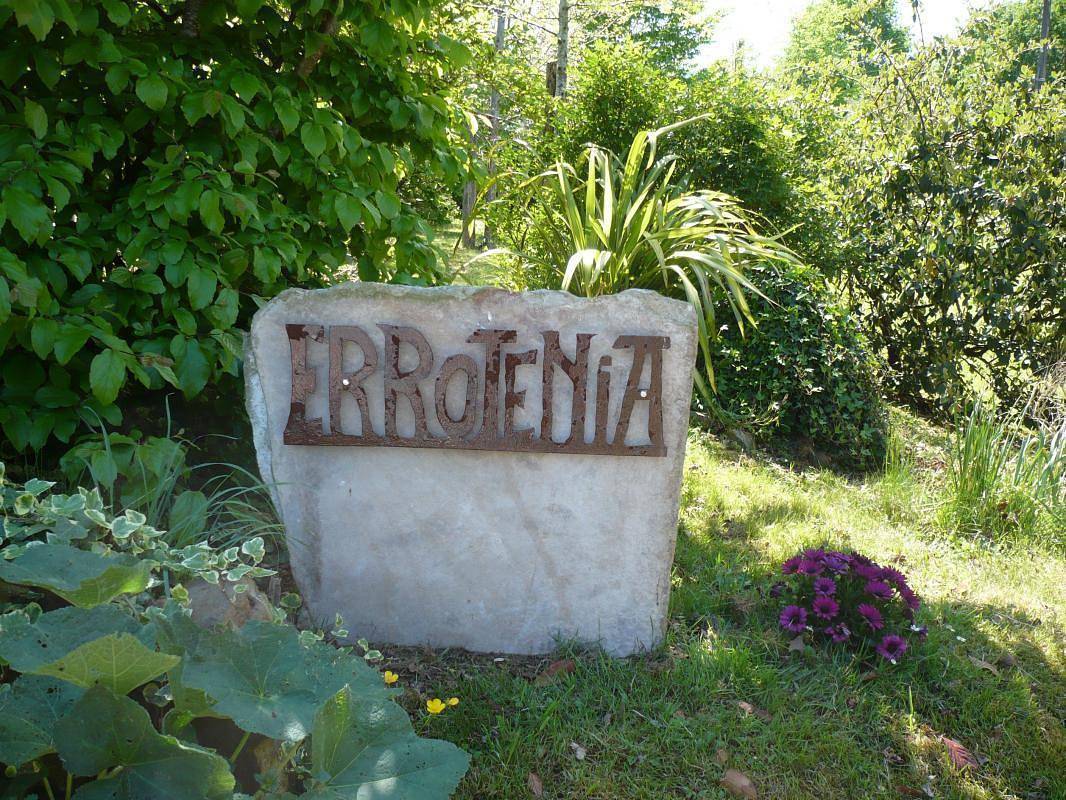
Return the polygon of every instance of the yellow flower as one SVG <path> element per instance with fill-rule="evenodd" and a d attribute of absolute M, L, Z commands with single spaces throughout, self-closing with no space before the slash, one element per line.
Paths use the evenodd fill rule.
<path fill-rule="evenodd" d="M 446 704 L 438 698 L 434 698 L 426 702 L 427 711 L 431 714 L 439 714 L 446 708 Z"/>
<path fill-rule="evenodd" d="M 392 685 L 398 681 L 399 676 L 391 671 L 386 670 L 384 674 L 384 682 L 388 685 Z"/>
<path fill-rule="evenodd" d="M 447 705 L 450 706 L 457 706 L 459 703 L 459 699 L 456 697 L 452 697 L 447 701 Z"/>

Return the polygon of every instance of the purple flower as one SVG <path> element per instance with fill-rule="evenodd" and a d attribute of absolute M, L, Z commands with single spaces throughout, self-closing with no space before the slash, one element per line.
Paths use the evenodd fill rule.
<path fill-rule="evenodd" d="M 883 637 L 876 649 L 877 653 L 895 665 L 907 648 L 906 642 L 902 637 L 891 634 Z"/>
<path fill-rule="evenodd" d="M 915 633 L 918 637 L 920 641 L 924 641 L 927 638 L 928 630 L 927 626 L 920 626 L 912 624 L 910 627 L 910 630 Z"/>
<path fill-rule="evenodd" d="M 782 563 L 781 570 L 783 574 L 788 575 L 794 574 L 797 572 L 801 559 L 798 555 L 788 559 Z"/>
<path fill-rule="evenodd" d="M 826 595 L 819 595 L 813 600 L 812 609 L 814 614 L 822 619 L 829 620 L 836 616 L 839 610 L 839 604 L 832 598 Z"/>
<path fill-rule="evenodd" d="M 850 637 L 850 631 L 844 623 L 839 623 L 825 628 L 824 633 L 831 637 L 832 641 L 839 643 L 846 642 Z"/>
<path fill-rule="evenodd" d="M 902 592 L 908 585 L 905 577 L 902 572 L 897 569 L 887 567 L 882 569 L 881 574 L 881 579 L 889 582 L 893 584 Z"/>
<path fill-rule="evenodd" d="M 779 598 L 782 594 L 785 588 L 785 584 L 781 582 L 775 582 L 771 587 L 769 591 L 770 598 Z"/>
<path fill-rule="evenodd" d="M 795 605 L 789 605 L 784 608 L 780 614 L 779 621 L 781 627 L 793 633 L 800 633 L 806 628 L 807 613 L 805 609 Z"/>
<path fill-rule="evenodd" d="M 857 611 L 864 619 L 871 629 L 878 630 L 884 627 L 883 617 L 878 609 L 871 605 L 863 603 L 857 606 Z"/>
<path fill-rule="evenodd" d="M 802 557 L 808 560 L 822 562 L 826 554 L 824 550 L 819 548 L 815 550 L 814 548 L 803 550 Z"/>
<path fill-rule="evenodd" d="M 830 571 L 838 574 L 847 571 L 849 563 L 848 557 L 844 554 L 839 552 L 834 551 L 826 554 L 822 562 Z"/>
<path fill-rule="evenodd" d="M 799 562 L 798 571 L 802 575 L 813 576 L 820 575 L 825 568 L 821 561 L 805 558 Z"/>
<path fill-rule="evenodd" d="M 894 596 L 894 591 L 890 585 L 880 580 L 869 580 L 865 586 L 865 591 L 869 594 L 876 598 L 884 600 L 889 600 Z"/>
<path fill-rule="evenodd" d="M 871 563 L 859 563 L 854 570 L 857 575 L 868 580 L 878 580 L 882 575 L 882 568 L 875 564 Z"/>
<path fill-rule="evenodd" d="M 826 577 L 819 577 L 814 580 L 813 587 L 816 594 L 827 595 L 833 595 L 836 591 L 836 584 L 833 579 Z"/>
<path fill-rule="evenodd" d="M 908 587 L 904 586 L 899 588 L 900 595 L 908 609 L 912 612 L 917 611 L 920 606 L 920 600 L 915 592 Z"/>

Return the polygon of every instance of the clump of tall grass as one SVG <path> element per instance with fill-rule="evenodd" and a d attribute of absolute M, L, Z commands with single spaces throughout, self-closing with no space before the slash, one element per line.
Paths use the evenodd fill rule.
<path fill-rule="evenodd" d="M 944 508 L 947 524 L 956 531 L 983 535 L 996 540 L 1041 541 L 1057 549 L 1066 548 L 1066 414 L 1042 392 L 1036 392 L 1026 405 L 998 414 L 986 404 L 978 402 L 959 422 L 949 450 L 947 498 Z"/>

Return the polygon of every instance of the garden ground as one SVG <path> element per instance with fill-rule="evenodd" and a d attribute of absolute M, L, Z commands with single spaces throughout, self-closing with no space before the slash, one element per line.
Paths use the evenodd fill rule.
<path fill-rule="evenodd" d="M 450 739 L 474 754 L 457 798 L 712 798 L 729 796 L 719 783 L 728 768 L 749 777 L 760 798 L 1066 798 L 1066 560 L 1058 554 L 947 537 L 936 523 L 943 443 L 936 431 L 896 412 L 894 429 L 906 429 L 904 457 L 884 474 L 860 479 L 731 450 L 709 436 L 694 433 L 689 443 L 668 633 L 664 646 L 647 656 L 618 660 L 568 646 L 545 658 L 487 657 L 452 651 L 385 649 L 385 667 L 399 672 L 411 710 L 430 697 L 460 697 L 460 705 L 421 722 L 421 734 Z M 856 549 L 905 571 L 925 601 L 918 620 L 929 626 L 928 643 L 912 648 L 899 666 L 818 649 L 793 650 L 777 626 L 777 603 L 767 595 L 781 561 L 803 547 L 824 544 Z"/>

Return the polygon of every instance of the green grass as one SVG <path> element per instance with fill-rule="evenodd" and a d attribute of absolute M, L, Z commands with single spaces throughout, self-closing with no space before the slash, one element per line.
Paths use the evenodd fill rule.
<path fill-rule="evenodd" d="M 795 472 L 773 462 L 738 454 L 699 434 L 690 441 L 667 640 L 656 652 L 620 661 L 569 646 L 546 658 L 487 657 L 447 651 L 386 650 L 386 666 L 400 673 L 423 734 L 450 739 L 473 753 L 473 764 L 457 798 L 533 798 L 528 775 L 538 775 L 546 798 L 727 798 L 719 782 L 726 767 L 749 775 L 762 798 L 1066 798 L 1066 651 L 1066 562 L 1060 556 L 1029 550 L 990 547 L 976 540 L 944 537 L 933 526 L 942 478 L 942 437 L 906 417 L 899 460 L 885 474 L 857 483 L 817 469 Z M 898 667 L 857 662 L 844 653 L 810 649 L 792 654 L 776 626 L 776 603 L 765 596 L 780 561 L 804 546 L 825 543 L 862 550 L 878 560 L 898 563 L 925 600 L 919 619 L 930 626 L 929 642 L 912 650 Z M 983 762 L 974 772 L 952 767 L 942 736 L 961 742 Z M 436 718 L 415 711 L 427 698 L 458 696 L 462 703 Z M 547 682 L 535 679 L 552 660 L 574 658 L 577 669 Z"/>

